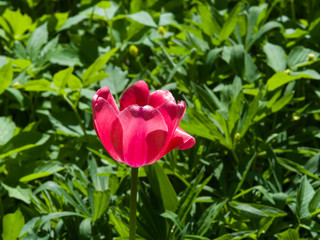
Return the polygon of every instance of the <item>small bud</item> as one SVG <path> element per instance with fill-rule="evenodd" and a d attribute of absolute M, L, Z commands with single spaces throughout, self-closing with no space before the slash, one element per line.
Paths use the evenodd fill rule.
<path fill-rule="evenodd" d="M 236 133 L 234 136 L 234 144 L 237 144 L 240 138 L 240 133 Z"/>
<path fill-rule="evenodd" d="M 315 58 L 315 54 L 314 53 L 310 53 L 308 56 L 309 61 L 313 61 Z"/>
<path fill-rule="evenodd" d="M 301 117 L 296 115 L 295 116 L 294 115 L 292 119 L 294 120 L 292 121 L 298 121 L 300 118 Z"/>
<path fill-rule="evenodd" d="M 292 71 L 290 69 L 286 69 L 284 72 L 287 74 L 288 74 Z"/>
<path fill-rule="evenodd" d="M 15 87 L 19 87 L 21 85 L 20 82 L 16 82 L 11 86 Z"/>
<path fill-rule="evenodd" d="M 139 49 L 134 45 L 131 45 L 129 49 L 129 52 L 131 56 L 136 57 L 138 56 Z"/>
<path fill-rule="evenodd" d="M 164 36 L 165 35 L 165 31 L 164 27 L 160 26 L 158 29 L 158 33 Z"/>

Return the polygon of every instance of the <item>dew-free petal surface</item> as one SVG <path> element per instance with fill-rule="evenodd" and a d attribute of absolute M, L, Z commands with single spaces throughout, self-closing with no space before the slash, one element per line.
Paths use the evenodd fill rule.
<path fill-rule="evenodd" d="M 116 111 L 112 105 L 106 100 L 103 98 L 94 96 L 93 107 L 93 119 L 94 127 L 99 137 L 105 148 L 111 156 L 113 158 L 118 161 L 118 156 L 111 143 L 110 134 L 111 123 L 115 121 L 117 119 L 117 115 Z"/>
<path fill-rule="evenodd" d="M 124 91 L 120 99 L 120 111 L 124 110 L 128 106 L 136 104 L 140 106 L 144 106 L 148 104 L 149 94 L 149 88 L 147 84 L 143 81 L 138 81 Z"/>
<path fill-rule="evenodd" d="M 168 145 L 164 155 L 174 149 L 177 148 L 181 150 L 184 150 L 192 147 L 195 143 L 195 139 L 178 126 L 173 136 L 170 141 L 169 145 Z"/>
<path fill-rule="evenodd" d="M 114 98 L 111 93 L 108 87 L 102 87 L 102 88 L 98 90 L 96 94 L 94 96 L 92 101 L 93 105 L 94 103 L 98 98 L 102 98 L 106 100 L 114 109 L 116 113 L 119 113 L 119 110 Z"/>
<path fill-rule="evenodd" d="M 117 140 L 118 135 L 122 133 L 123 134 L 122 143 L 117 146 L 114 146 L 118 156 L 123 156 L 121 160 L 132 167 L 138 167 L 149 164 L 155 160 L 166 145 L 168 133 L 168 128 L 160 112 L 156 109 L 150 106 L 141 107 L 137 105 L 132 105 L 121 111 L 118 117 L 119 121 L 114 121 L 111 127 L 111 142 L 114 144 Z"/>
<path fill-rule="evenodd" d="M 149 102 L 148 104 L 156 108 L 160 106 L 164 103 L 168 101 L 174 101 L 175 103 L 175 100 L 171 93 L 172 92 L 170 92 L 166 90 L 156 90 L 155 92 L 151 93 L 149 98 Z"/>

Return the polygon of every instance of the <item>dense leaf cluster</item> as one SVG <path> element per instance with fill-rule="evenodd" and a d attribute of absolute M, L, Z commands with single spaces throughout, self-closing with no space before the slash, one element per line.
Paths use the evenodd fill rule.
<path fill-rule="evenodd" d="M 173 151 L 155 164 L 139 169 L 138 224 L 137 234 L 140 239 L 191 239 L 196 240 L 221 239 L 320 239 L 320 176 L 319 172 L 320 140 L 320 63 L 320 8 L 316 0 L 297 1 L 269 0 L 254 1 L 190 0 L 163 1 L 157 0 L 110 1 L 88 0 L 75 1 L 3 0 L 0 4 L 0 229 L 2 239 L 125 239 L 128 235 L 130 169 L 110 158 L 95 133 L 92 123 L 91 100 L 95 90 L 107 85 L 117 100 L 125 88 L 137 80 L 144 79 L 152 89 L 166 89 L 171 91 L 176 99 L 183 99 L 188 105 L 187 112 L 180 126 L 195 137 L 197 142 L 194 148 L 186 151 Z"/>

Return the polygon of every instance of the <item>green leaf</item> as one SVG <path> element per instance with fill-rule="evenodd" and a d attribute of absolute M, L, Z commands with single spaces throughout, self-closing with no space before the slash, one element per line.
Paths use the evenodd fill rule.
<path fill-rule="evenodd" d="M 49 135 L 36 132 L 22 132 L 14 137 L 0 149 L 0 162 L 2 162 L 1 159 L 11 155 L 12 154 L 16 153 L 32 148 L 42 145 L 48 141 L 50 137 Z"/>
<path fill-rule="evenodd" d="M 276 102 L 271 106 L 271 110 L 272 112 L 276 112 L 280 110 L 289 103 L 290 103 L 291 99 L 293 98 L 294 94 L 290 94 L 286 95 L 282 97 Z"/>
<path fill-rule="evenodd" d="M 89 218 L 87 218 L 82 220 L 79 227 L 79 231 L 80 239 L 90 239 L 92 235 L 92 228 L 91 219 Z"/>
<path fill-rule="evenodd" d="M 202 169 L 197 176 L 190 184 L 187 189 L 183 192 L 183 194 L 180 199 L 178 207 L 177 214 L 182 224 L 185 220 L 187 216 L 190 211 L 195 200 L 201 192 L 206 184 L 210 181 L 213 175 L 210 176 L 206 179 L 200 184 L 201 181 L 204 176 L 204 169 Z"/>
<path fill-rule="evenodd" d="M 297 75 L 298 77 L 305 78 L 309 79 L 320 80 L 320 74 L 316 71 L 313 69 L 307 69 L 305 70 L 296 72 L 292 72 L 292 75 Z"/>
<path fill-rule="evenodd" d="M 10 118 L 6 117 L 0 117 L 0 145 L 4 145 L 5 144 L 13 137 L 15 130 L 16 126 L 15 124 Z"/>
<path fill-rule="evenodd" d="M 293 229 L 289 229 L 281 233 L 277 234 L 279 236 L 278 240 L 300 240 L 299 233 L 298 234 L 297 230 Z"/>
<path fill-rule="evenodd" d="M 249 238 L 255 237 L 252 239 L 256 239 L 256 231 L 238 231 L 238 232 L 227 234 L 226 234 L 220 237 L 216 238 L 214 239 L 216 240 L 238 240 L 251 237 Z"/>
<path fill-rule="evenodd" d="M 315 58 L 319 57 L 320 54 L 317 52 L 311 49 L 306 48 L 302 46 L 298 46 L 294 48 L 289 52 L 288 59 L 287 59 L 289 67 L 292 68 L 296 68 L 303 65 L 308 62 L 310 61 L 308 56 L 312 53 L 313 54 L 315 55 Z"/>
<path fill-rule="evenodd" d="M 268 215 L 259 209 L 251 205 L 252 204 L 243 203 L 232 201 L 231 203 L 230 201 L 230 206 L 235 209 L 239 211 L 240 211 L 242 217 L 253 218 L 263 218 L 268 217 Z"/>
<path fill-rule="evenodd" d="M 265 24 L 265 25 L 261 27 L 257 33 L 251 36 L 249 40 L 247 45 L 246 46 L 246 50 L 249 51 L 253 44 L 261 37 L 267 32 L 275 28 L 279 28 L 283 26 L 279 23 L 274 21 L 270 21 Z"/>
<path fill-rule="evenodd" d="M 310 216 L 309 208 L 309 204 L 314 196 L 315 192 L 308 180 L 306 176 L 302 176 L 302 181 L 298 190 L 297 196 L 297 200 L 296 209 L 297 215 L 300 220 L 305 220 L 309 218 Z"/>
<path fill-rule="evenodd" d="M 267 57 L 267 64 L 276 72 L 284 72 L 286 68 L 286 57 L 285 52 L 280 46 L 272 44 L 268 42 L 264 45 L 263 50 Z"/>
<path fill-rule="evenodd" d="M 288 75 L 287 73 L 279 72 L 277 73 L 276 73 L 267 81 L 266 86 L 268 90 L 268 91 L 272 91 L 278 88 L 287 83 L 301 78 L 297 76 Z"/>
<path fill-rule="evenodd" d="M 201 236 L 202 236 L 208 231 L 214 220 L 218 215 L 223 207 L 224 207 L 227 201 L 228 200 L 223 200 L 225 201 L 217 202 L 213 204 L 203 212 L 200 218 L 197 222 L 197 234 Z"/>
<path fill-rule="evenodd" d="M 315 193 L 312 199 L 311 199 L 308 209 L 309 207 L 309 212 L 312 213 L 318 209 L 319 209 L 320 201 L 320 189 L 318 189 Z"/>
<path fill-rule="evenodd" d="M 11 83 L 13 78 L 13 74 L 12 63 L 10 62 L 6 64 L 0 69 L 0 77 L 1 81 L 0 82 L 0 95 L 9 87 Z"/>
<path fill-rule="evenodd" d="M 228 18 L 224 24 L 219 35 L 219 41 L 221 42 L 225 40 L 227 40 L 234 30 L 235 27 L 237 23 L 238 15 L 242 7 L 242 3 L 240 1 L 233 9 Z"/>
<path fill-rule="evenodd" d="M 148 12 L 142 11 L 138 12 L 133 14 L 127 15 L 128 18 L 133 20 L 141 24 L 152 27 L 157 27 L 157 25 L 154 21 L 153 19 Z"/>
<path fill-rule="evenodd" d="M 289 170 L 294 172 L 304 174 L 314 179 L 319 180 L 320 180 L 320 178 L 309 172 L 301 165 L 290 160 L 285 158 L 277 157 L 276 160 L 280 165 Z"/>
<path fill-rule="evenodd" d="M 64 169 L 66 169 L 65 168 L 62 163 L 55 161 L 48 161 L 50 162 L 37 163 L 37 167 L 33 170 L 33 173 L 27 175 L 19 179 L 21 180 L 18 181 L 23 182 L 27 182 L 35 180 L 41 178 L 51 175 L 56 172 L 58 172 Z"/>
<path fill-rule="evenodd" d="M 162 168 L 157 162 L 153 164 L 145 167 L 145 170 L 148 178 L 150 182 L 151 188 L 152 190 L 159 199 L 161 199 L 164 209 L 167 210 L 174 212 L 177 209 L 178 205 L 178 201 L 176 193 L 169 179 L 165 173 L 164 172 Z"/>
<path fill-rule="evenodd" d="M 22 89 L 26 91 L 45 91 L 56 90 L 53 88 L 51 88 L 51 82 L 45 79 L 38 79 L 40 80 L 36 80 L 28 81 L 17 88 Z"/>
<path fill-rule="evenodd" d="M 210 7 L 210 4 L 206 2 L 202 2 L 198 1 L 196 2 L 198 5 L 198 11 L 201 17 L 202 26 L 203 32 L 209 36 L 209 37 L 213 37 L 215 33 L 219 33 L 221 29 L 220 25 L 217 22 L 213 17 L 212 14 Z"/>
<path fill-rule="evenodd" d="M 89 67 L 86 71 L 82 74 L 83 86 L 86 87 L 96 82 L 101 80 L 106 77 L 106 74 L 101 75 L 98 71 L 105 65 L 114 54 L 118 51 L 119 47 L 115 47 L 117 48 L 114 48 L 104 55 L 99 58 L 91 65 Z"/>
<path fill-rule="evenodd" d="M 35 30 L 32 34 L 30 38 L 28 40 L 26 47 L 27 53 L 28 53 L 30 57 L 32 62 L 35 62 L 36 60 L 39 56 L 40 51 L 42 47 L 48 40 L 48 36 L 47 23 L 44 23 L 44 24 L 37 28 Z"/>
<path fill-rule="evenodd" d="M 0 18 L 0 24 L 2 27 L 6 32 L 11 34 L 13 38 L 18 39 L 20 38 L 22 34 L 23 34 L 32 27 L 32 19 L 26 14 L 21 14 L 20 8 L 19 10 L 13 11 L 8 8 L 5 8 L 5 11 Z"/>
<path fill-rule="evenodd" d="M 110 194 L 109 190 L 105 190 L 103 191 L 94 191 L 94 208 L 93 219 L 91 220 L 95 221 L 101 217 L 108 207 L 110 198 Z"/>
<path fill-rule="evenodd" d="M 78 14 L 72 17 L 69 17 L 65 23 L 63 24 L 59 30 L 60 31 L 62 31 L 68 29 L 77 24 L 81 22 L 88 17 L 85 17 L 87 16 L 80 14 Z"/>
<path fill-rule="evenodd" d="M 74 68 L 69 68 L 62 70 L 57 73 L 53 76 L 53 82 L 55 86 L 59 89 L 59 93 L 61 93 L 64 88 L 66 88 L 66 86 L 70 79 L 72 75 L 73 69 Z"/>
<path fill-rule="evenodd" d="M 30 197 L 32 194 L 32 192 L 30 188 L 23 188 L 20 186 L 19 185 L 15 187 L 11 187 L 11 186 L 4 184 L 6 183 L 1 183 L 4 189 L 8 191 L 9 197 L 17 199 L 22 201 L 28 204 L 32 203 L 31 202 L 31 198 Z"/>
<path fill-rule="evenodd" d="M 2 235 L 2 239 L 5 240 L 11 240 L 18 239 L 19 236 L 25 222 L 24 217 L 20 210 L 19 209 L 13 213 L 5 215 L 2 220 L 2 228 L 3 230 Z"/>
<path fill-rule="evenodd" d="M 126 86 L 129 80 L 126 78 L 127 74 L 127 71 L 122 71 L 120 67 L 109 65 L 107 69 L 106 70 L 106 74 L 107 72 L 109 76 L 100 82 L 100 85 L 103 86 L 107 86 L 110 90 L 112 94 L 118 94 L 122 92 Z"/>

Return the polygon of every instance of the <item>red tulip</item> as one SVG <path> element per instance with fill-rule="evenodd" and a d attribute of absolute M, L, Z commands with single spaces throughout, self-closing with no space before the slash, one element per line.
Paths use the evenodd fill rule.
<path fill-rule="evenodd" d="M 177 126 L 185 113 L 186 105 L 183 100 L 177 104 L 171 93 L 166 90 L 158 90 L 150 94 L 148 85 L 143 81 L 139 81 L 134 84 L 125 90 L 120 100 L 120 111 L 108 87 L 103 87 L 94 95 L 92 103 L 93 107 L 93 121 L 96 132 L 109 154 L 117 161 L 134 167 L 138 167 L 151 164 L 155 162 L 170 151 L 176 148 L 181 149 L 187 149 L 192 147 L 195 143 L 195 139 L 187 133 Z"/>

